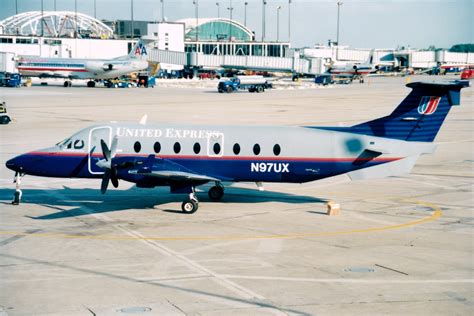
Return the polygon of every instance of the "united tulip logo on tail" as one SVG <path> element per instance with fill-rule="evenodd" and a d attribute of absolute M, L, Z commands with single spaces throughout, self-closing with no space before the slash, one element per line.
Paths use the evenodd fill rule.
<path fill-rule="evenodd" d="M 139 43 L 136 48 L 134 54 L 138 56 L 145 55 L 147 55 L 146 46 L 141 43 Z"/>
<path fill-rule="evenodd" d="M 423 96 L 420 103 L 418 107 L 418 113 L 420 114 L 429 115 L 433 114 L 436 110 L 440 101 L 441 97 L 429 96 Z"/>

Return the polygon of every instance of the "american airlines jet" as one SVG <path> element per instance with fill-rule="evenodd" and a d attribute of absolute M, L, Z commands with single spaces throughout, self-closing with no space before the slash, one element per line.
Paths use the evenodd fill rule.
<path fill-rule="evenodd" d="M 17 63 L 17 67 L 21 75 L 30 77 L 51 78 L 65 78 L 64 87 L 71 87 L 71 79 L 91 79 L 87 84 L 88 87 L 94 87 L 95 83 L 94 79 L 110 79 L 119 77 L 134 72 L 144 70 L 148 68 L 147 55 L 147 50 L 144 42 L 140 39 L 127 56 L 123 56 L 112 59 L 96 59 L 48 58 L 25 56 L 20 57 Z"/>

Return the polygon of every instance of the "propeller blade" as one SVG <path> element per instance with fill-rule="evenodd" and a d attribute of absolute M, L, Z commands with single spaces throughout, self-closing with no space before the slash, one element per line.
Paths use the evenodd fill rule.
<path fill-rule="evenodd" d="M 115 157 L 116 153 L 118 139 L 117 135 L 115 135 L 112 140 L 110 151 L 110 157 L 113 158 Z"/>
<path fill-rule="evenodd" d="M 118 179 L 117 173 L 117 169 L 116 168 L 112 168 L 114 169 L 111 169 L 111 176 L 110 178 L 112 183 L 115 188 L 117 188 L 119 184 Z"/>
<path fill-rule="evenodd" d="M 102 138 L 101 141 L 101 145 L 102 151 L 104 158 L 108 161 L 110 161 L 111 157 L 111 152 L 108 147 L 104 140 Z"/>
<path fill-rule="evenodd" d="M 104 194 L 107 190 L 108 185 L 111 175 L 111 171 L 108 169 L 106 169 L 103 176 L 101 186 L 101 193 Z"/>

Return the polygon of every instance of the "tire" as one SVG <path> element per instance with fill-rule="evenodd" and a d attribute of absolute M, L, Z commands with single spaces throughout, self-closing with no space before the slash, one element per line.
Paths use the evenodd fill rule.
<path fill-rule="evenodd" d="M 63 85 L 63 86 L 67 88 L 69 86 L 68 81 L 65 81 Z"/>
<path fill-rule="evenodd" d="M 257 86 L 256 88 L 256 92 L 259 93 L 263 92 L 264 90 L 262 86 Z"/>
<path fill-rule="evenodd" d="M 132 86 L 130 83 L 126 86 L 129 88 L 133 87 Z"/>
<path fill-rule="evenodd" d="M 188 214 L 192 214 L 196 212 L 198 209 L 198 202 L 192 201 L 193 200 L 189 200 L 183 202 L 181 207 L 183 212 L 184 213 Z"/>
<path fill-rule="evenodd" d="M 118 88 L 118 84 L 114 84 L 114 88 Z"/>
<path fill-rule="evenodd" d="M 0 119 L 0 124 L 8 124 L 10 122 L 10 118 L 7 116 L 1 116 Z"/>
<path fill-rule="evenodd" d="M 255 88 L 252 87 L 247 90 L 251 93 L 254 93 L 255 92 Z"/>
<path fill-rule="evenodd" d="M 213 201 L 217 201 L 221 200 L 224 195 L 224 191 L 223 187 L 219 186 L 214 186 L 209 189 L 208 194 L 209 198 Z"/>
<path fill-rule="evenodd" d="M 228 93 L 232 93 L 233 92 L 233 88 L 229 86 L 226 88 L 226 92 Z"/>

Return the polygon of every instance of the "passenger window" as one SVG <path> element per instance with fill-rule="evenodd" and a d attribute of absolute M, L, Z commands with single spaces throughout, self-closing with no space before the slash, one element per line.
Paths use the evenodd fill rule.
<path fill-rule="evenodd" d="M 159 153 L 161 150 L 161 144 L 159 142 L 155 142 L 154 147 L 154 151 L 155 153 Z"/>
<path fill-rule="evenodd" d="M 201 147 L 199 143 L 195 143 L 193 147 L 193 150 L 195 154 L 199 154 L 200 153 Z"/>
<path fill-rule="evenodd" d="M 74 143 L 74 149 L 80 149 L 84 148 L 84 141 L 82 140 L 75 140 Z"/>
<path fill-rule="evenodd" d="M 175 153 L 178 154 L 181 150 L 181 146 L 179 142 L 177 142 L 175 143 L 173 148 Z"/>
<path fill-rule="evenodd" d="M 137 154 L 138 153 L 141 151 L 141 146 L 140 142 L 136 141 L 134 144 L 134 150 Z"/>
<path fill-rule="evenodd" d="M 281 148 L 279 144 L 275 144 L 273 148 L 273 152 L 275 156 L 278 156 L 281 152 Z"/>
<path fill-rule="evenodd" d="M 235 143 L 233 147 L 233 151 L 235 155 L 239 155 L 239 154 L 241 150 L 240 145 L 237 143 Z"/>
<path fill-rule="evenodd" d="M 216 155 L 218 155 L 220 153 L 221 149 L 221 147 L 219 143 L 215 143 L 213 147 L 213 150 Z"/>
<path fill-rule="evenodd" d="M 261 150 L 261 149 L 259 144 L 255 144 L 253 148 L 253 152 L 255 155 L 259 155 Z"/>

